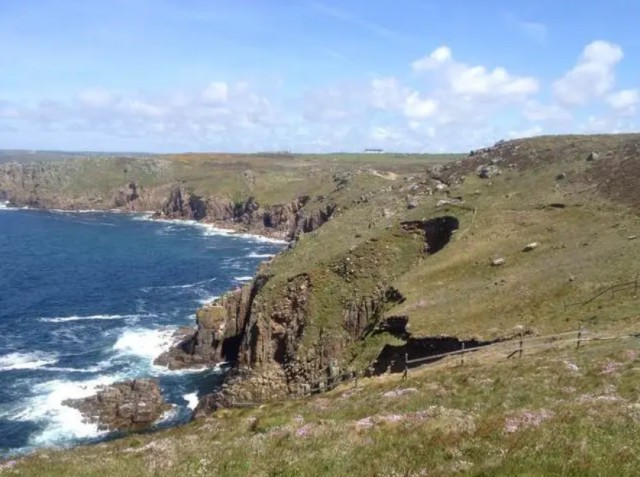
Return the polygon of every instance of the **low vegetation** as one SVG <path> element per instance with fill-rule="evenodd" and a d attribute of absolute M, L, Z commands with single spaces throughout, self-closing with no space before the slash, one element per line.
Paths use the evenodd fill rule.
<path fill-rule="evenodd" d="M 633 287 L 586 302 L 591 296 L 612 285 L 636 280 L 640 267 L 640 219 L 636 211 L 640 201 L 640 135 L 543 137 L 502 143 L 467 157 L 396 156 L 231 156 L 185 155 L 130 161 L 116 167 L 136 176 L 136 181 L 181 181 L 203 194 L 224 194 L 242 200 L 251 195 L 266 205 L 286 202 L 302 194 L 311 196 L 305 211 L 331 203 L 337 207 L 334 216 L 318 229 L 302 235 L 294 247 L 262 266 L 259 273 L 271 278 L 259 293 L 266 310 L 277 305 L 289 280 L 304 273 L 310 284 L 310 309 L 301 346 L 312 348 L 325 335 L 343 333 L 345 306 L 354 299 L 370 296 L 380 283 L 398 290 L 404 299 L 389 304 L 379 318 L 400 317 L 408 319 L 407 333 L 367 333 L 363 340 L 349 343 L 348 361 L 342 367 L 367 368 L 386 344 L 400 347 L 410 340 L 442 336 L 489 341 L 573 331 L 582 326 L 599 335 L 633 335 L 639 333 L 638 290 Z M 640 396 L 637 388 L 640 348 L 636 337 L 587 344 L 578 351 L 573 344 L 525 353 L 521 359 L 506 359 L 507 352 L 468 354 L 463 367 L 455 357 L 410 372 L 407 381 L 394 373 L 340 386 L 329 393 L 263 404 L 252 408 L 226 409 L 184 427 L 66 451 L 44 450 L 15 463 L 2 463 L 0 472 L 27 475 L 279 476 L 318 475 L 407 476 L 468 475 L 636 475 L 640 462 Z M 458 228 L 435 254 L 423 232 L 407 231 L 406 223 L 422 223 L 445 216 L 457 219 Z M 69 174 L 69 187 L 88 188 L 87 172 Z M 104 176 L 104 190 L 123 185 L 114 169 Z M 167 165 L 163 173 L 142 174 L 144 161 Z"/>
<path fill-rule="evenodd" d="M 228 409 L 186 426 L 150 435 L 135 435 L 118 441 L 64 451 L 43 450 L 15 464 L 4 463 L 4 474 L 63 476 L 184 476 L 207 475 L 234 476 L 301 476 L 346 475 L 362 476 L 535 475 L 635 475 L 640 464 L 640 403 L 637 390 L 640 350 L 637 338 L 585 345 L 577 352 L 573 346 L 529 354 L 508 361 L 503 355 L 468 354 L 463 367 L 456 358 L 411 371 L 406 381 L 396 374 L 363 380 L 339 387 L 329 393 L 246 409 Z"/>

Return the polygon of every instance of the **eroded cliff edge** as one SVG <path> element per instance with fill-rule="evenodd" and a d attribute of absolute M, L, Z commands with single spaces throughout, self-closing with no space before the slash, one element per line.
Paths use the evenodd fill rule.
<path fill-rule="evenodd" d="M 393 281 L 417 262 L 444 247 L 458 227 L 458 219 L 446 216 L 428 220 L 402 222 L 349 248 L 347 253 L 311 258 L 305 263 L 298 260 L 316 238 L 303 235 L 295 247 L 283 252 L 270 263 L 264 263 L 253 282 L 196 311 L 197 329 L 179 344 L 158 358 L 157 363 L 175 369 L 196 366 L 207 366 L 222 362 L 232 362 L 233 366 L 220 390 L 202 397 L 194 416 L 204 415 L 220 407 L 273 400 L 311 391 L 312 386 L 366 368 L 376 356 L 362 353 L 363 343 L 378 334 L 386 311 L 404 301 L 403 294 L 392 285 Z M 328 223 L 319 232 L 330 233 Z"/>
<path fill-rule="evenodd" d="M 175 171 L 175 162 L 159 159 L 138 159 L 134 161 L 113 159 L 89 160 L 91 159 L 45 163 L 11 163 L 0 165 L 0 199 L 16 206 L 41 209 L 80 210 L 110 210 L 132 212 L 152 212 L 155 219 L 193 220 L 237 231 L 261 235 L 291 241 L 300 233 L 312 231 L 331 218 L 336 206 L 320 195 L 313 197 L 308 195 L 270 193 L 266 202 L 253 194 L 251 169 L 240 172 L 211 172 L 220 175 L 220 180 L 238 179 L 239 183 L 228 187 L 217 187 L 215 181 L 210 185 L 198 186 L 196 180 L 185 181 Z"/>

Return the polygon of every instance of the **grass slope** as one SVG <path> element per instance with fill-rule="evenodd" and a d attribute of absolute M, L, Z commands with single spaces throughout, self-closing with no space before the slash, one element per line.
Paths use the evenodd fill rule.
<path fill-rule="evenodd" d="M 362 157 L 331 158 L 186 155 L 168 158 L 170 175 L 209 193 L 252 194 L 265 203 L 285 202 L 301 192 L 314 196 L 308 210 L 330 202 L 337 205 L 336 215 L 321 228 L 303 236 L 297 246 L 263 265 L 260 272 L 274 276 L 261 292 L 267 303 L 276 303 L 289 278 L 305 272 L 311 277 L 311 312 L 303 340 L 312 344 L 322 331 L 341 332 L 343 307 L 354 297 L 367 295 L 381 282 L 399 289 L 407 300 L 387 311 L 387 315 L 407 315 L 412 335 L 498 338 L 525 331 L 535 335 L 575 330 L 582 321 L 593 331 L 612 333 L 638 332 L 637 296 L 628 291 L 565 310 L 563 303 L 581 301 L 610 285 L 634 279 L 640 266 L 640 219 L 636 211 L 640 201 L 640 135 L 545 137 L 514 141 L 450 165 L 446 173 L 466 179 L 440 192 L 425 174 L 426 158 Z M 634 475 L 638 464 L 639 435 L 638 342 L 631 340 L 590 345 L 578 353 L 571 349 L 542 352 L 521 360 L 471 358 L 465 368 L 441 364 L 419 370 L 404 384 L 395 376 L 366 380 L 357 391 L 343 388 L 318 397 L 264 405 L 254 409 L 220 411 L 216 416 L 181 428 L 65 452 L 43 451 L 18 463 L 14 469 L 26 475 L 364 475 Z M 422 236 L 401 232 L 401 221 L 433 218 L 454 215 L 461 223 L 449 244 L 435 255 L 424 255 Z M 398 343 L 397 338 L 382 333 L 353 345 L 354 364 L 364 367 L 387 342 Z M 478 178 L 475 168 L 486 164 L 494 158 L 503 174 L 487 179 Z M 491 258 L 505 257 L 505 265 L 491 267 Z M 534 240 L 540 246 L 526 253 L 523 248 Z M 460 205 L 442 205 L 442 200 L 461 199 Z M 416 390 L 398 392 L 398 385 Z M 586 161 L 595 150 L 598 160 Z M 248 168 L 254 180 L 245 180 Z"/>
<path fill-rule="evenodd" d="M 640 374 L 640 350 L 636 338 L 603 344 L 590 344 L 578 351 L 571 348 L 542 352 L 514 360 L 468 355 L 465 367 L 451 361 L 413 371 L 404 382 L 397 374 L 360 381 L 358 388 L 345 386 L 323 395 L 247 409 L 223 410 L 204 420 L 158 434 L 133 436 L 114 442 L 64 451 L 42 451 L 18 463 L 12 470 L 19 475 L 78 476 L 184 476 L 207 475 L 232 476 L 441 476 L 448 475 L 543 476 L 636 475 L 640 460 L 640 407 L 637 384 Z"/>

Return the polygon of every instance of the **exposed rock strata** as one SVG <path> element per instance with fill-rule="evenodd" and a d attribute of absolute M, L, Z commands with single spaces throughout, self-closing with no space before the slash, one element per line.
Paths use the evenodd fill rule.
<path fill-rule="evenodd" d="M 118 430 L 122 431 L 139 430 L 149 427 L 170 407 L 164 400 L 157 381 L 150 379 L 140 379 L 121 382 L 108 386 L 101 387 L 97 394 L 88 398 L 66 400 L 62 404 L 79 410 L 87 421 L 97 423 L 101 430 Z"/>
<path fill-rule="evenodd" d="M 198 311 L 196 332 L 176 347 L 158 359 L 157 363 L 176 368 L 235 360 L 235 366 L 228 375 L 221 390 L 203 398 L 194 415 L 203 415 L 219 407 L 248 402 L 259 402 L 283 397 L 310 389 L 311 384 L 347 372 L 347 351 L 349 344 L 361 339 L 375 328 L 382 316 L 387 303 L 400 303 L 404 298 L 395 288 L 379 285 L 371 295 L 356 297 L 344 305 L 342 331 L 321 331 L 312 342 L 306 342 L 305 330 L 309 324 L 312 281 L 308 275 L 302 274 L 289 279 L 276 297 L 270 299 L 259 292 L 268 282 L 268 277 L 260 276 L 250 284 L 225 296 L 221 300 Z"/>
<path fill-rule="evenodd" d="M 76 192 L 76 175 L 81 168 L 80 163 L 67 163 L 63 161 L 51 163 L 12 163 L 0 165 L 0 197 L 16 205 L 38 208 L 73 210 L 89 209 L 104 210 L 115 209 L 133 212 L 155 210 L 155 218 L 196 220 L 244 232 L 293 241 L 299 234 L 313 231 L 330 219 L 336 210 L 336 206 L 322 197 L 301 196 L 288 203 L 264 206 L 251 197 L 236 202 L 222 195 L 205 196 L 181 184 L 173 184 L 169 176 L 163 185 L 144 186 L 134 180 L 127 180 L 131 164 L 122 166 L 122 185 L 108 190 L 97 184 L 95 188 L 85 188 L 85 192 Z M 158 159 L 142 160 L 135 162 L 136 172 L 154 175 L 162 175 L 167 167 L 166 162 Z M 103 162 L 94 161 L 89 166 L 96 169 L 95 175 L 99 175 Z M 305 208 L 308 203 L 313 206 Z"/>
<path fill-rule="evenodd" d="M 240 202 L 233 202 L 223 197 L 213 197 L 205 198 L 179 186 L 172 189 L 166 201 L 156 215 L 157 218 L 184 219 L 202 221 L 208 223 L 225 225 L 258 234 L 292 240 L 302 233 L 308 233 L 318 228 L 331 218 L 336 209 L 335 205 L 330 203 L 321 203 L 312 214 L 307 212 L 303 209 L 310 201 L 310 196 L 302 196 L 286 204 L 275 205 L 263 207 L 252 197 Z"/>

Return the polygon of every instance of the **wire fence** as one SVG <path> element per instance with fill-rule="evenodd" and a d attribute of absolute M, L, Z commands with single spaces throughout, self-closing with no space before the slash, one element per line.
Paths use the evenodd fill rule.
<path fill-rule="evenodd" d="M 626 282 L 612 285 L 596 293 L 586 300 L 577 302 L 570 303 L 564 302 L 564 310 L 566 311 L 570 308 L 584 306 L 593 302 L 599 298 L 611 293 L 611 298 L 614 298 L 617 293 L 624 291 L 633 289 L 635 295 L 637 295 L 640 288 L 640 273 L 638 273 L 633 281 Z"/>
<path fill-rule="evenodd" d="M 457 350 L 409 359 L 408 353 L 404 353 L 404 365 L 402 371 L 392 371 L 393 366 L 389 366 L 387 372 L 382 374 L 401 374 L 401 379 L 407 379 L 410 371 L 419 369 L 436 361 L 452 357 L 459 357 L 458 366 L 464 366 L 466 358 L 470 355 L 489 357 L 503 359 L 521 358 L 526 355 L 549 349 L 558 349 L 572 345 L 578 351 L 585 345 L 589 343 L 634 338 L 640 338 L 640 332 L 617 335 L 596 334 L 581 326 L 577 330 L 533 337 L 525 337 L 523 333 L 512 339 L 466 349 L 464 342 L 461 343 L 461 348 Z M 352 383 L 356 389 L 361 378 L 373 376 L 365 371 L 356 371 L 337 374 L 331 376 L 328 368 L 324 371 L 328 374 L 314 381 L 299 384 L 297 390 L 290 394 L 289 398 L 301 398 L 306 396 L 328 392 L 343 384 Z M 254 407 L 269 401 L 265 400 L 260 402 L 234 402 L 233 407 Z"/>
<path fill-rule="evenodd" d="M 522 333 L 510 339 L 496 342 L 468 347 L 464 341 L 460 341 L 460 349 L 436 354 L 428 354 L 410 359 L 409 353 L 405 352 L 399 364 L 397 360 L 391 360 L 385 373 L 374 373 L 370 370 L 353 371 L 335 374 L 331 368 L 326 368 L 318 373 L 322 376 L 314 380 L 298 384 L 296 389 L 290 393 L 289 398 L 299 398 L 315 394 L 323 393 L 334 389 L 339 385 L 352 382 L 357 389 L 359 379 L 381 374 L 402 374 L 402 379 L 406 379 L 410 371 L 450 357 L 460 357 L 459 365 L 464 365 L 467 357 L 472 354 L 476 356 L 491 356 L 499 358 L 510 359 L 515 357 L 522 358 L 524 354 L 575 344 L 576 351 L 584 345 L 591 342 L 616 340 L 631 338 L 640 338 L 640 332 L 620 335 L 598 335 L 585 328 L 580 324 L 577 330 L 539 336 L 526 336 Z M 635 296 L 640 290 L 640 272 L 634 280 L 610 286 L 596 293 L 585 300 L 571 303 L 563 302 L 565 311 L 572 307 L 585 306 L 610 293 L 613 299 L 618 292 L 633 290 Z M 270 401 L 266 399 L 260 402 L 232 402 L 233 407 L 254 407 Z M 474 210 L 474 219 L 478 210 Z"/>

